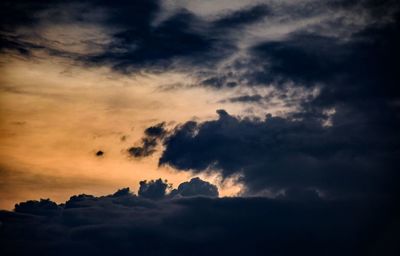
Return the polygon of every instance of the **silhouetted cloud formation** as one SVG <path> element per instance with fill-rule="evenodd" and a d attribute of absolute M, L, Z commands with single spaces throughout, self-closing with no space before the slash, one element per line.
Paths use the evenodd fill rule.
<path fill-rule="evenodd" d="M 142 141 L 142 146 L 136 147 L 132 147 L 128 149 L 128 153 L 132 156 L 136 158 L 144 157 L 152 155 L 154 153 L 158 143 L 156 138 L 143 138 Z"/>
<path fill-rule="evenodd" d="M 160 179 L 147 181 L 145 180 L 139 182 L 140 186 L 137 194 L 141 197 L 156 200 L 167 198 L 180 197 L 193 197 L 197 196 L 214 197 L 218 197 L 219 194 L 217 186 L 214 185 L 197 177 L 190 179 L 190 181 L 181 183 L 177 189 L 172 189 L 172 185 L 167 182 L 169 181 Z M 119 191 L 115 194 L 129 193 L 129 189 L 124 189 Z"/>
<path fill-rule="evenodd" d="M 160 159 L 160 164 L 168 164 L 179 170 L 193 171 L 197 173 L 212 170 L 219 172 L 223 178 L 240 176 L 239 181 L 244 183 L 249 194 L 268 192 L 275 194 L 283 190 L 294 188 L 312 188 L 319 191 L 327 197 L 361 197 L 380 196 L 384 198 L 393 196 L 397 186 L 393 181 L 399 177 L 396 167 L 397 146 L 391 144 L 398 139 L 397 134 L 378 125 L 375 130 L 383 129 L 381 133 L 372 133 L 370 125 L 366 125 L 361 118 L 343 121 L 334 116 L 332 120 L 333 126 L 324 126 L 327 115 L 311 116 L 296 114 L 288 118 L 267 116 L 265 120 L 254 120 L 232 116 L 223 110 L 218 110 L 219 119 L 198 123 L 191 121 L 177 127 L 173 133 L 164 140 L 165 150 Z"/>
<path fill-rule="evenodd" d="M 144 134 L 150 137 L 152 137 L 163 138 L 166 133 L 165 127 L 165 123 L 164 122 L 151 126 L 145 129 Z"/>
<path fill-rule="evenodd" d="M 15 205 L 15 212 L 22 213 L 37 215 L 53 215 L 57 213 L 59 209 L 59 208 L 56 203 L 55 203 L 48 199 L 40 199 L 39 201 L 33 200 L 28 201 L 26 202 L 22 202 L 18 204 Z"/>
<path fill-rule="evenodd" d="M 248 102 L 252 103 L 261 101 L 264 98 L 260 95 L 256 94 L 257 95 L 248 95 L 233 97 L 228 99 L 228 101 L 235 103 L 236 102 L 240 102 L 244 103 Z"/>
<path fill-rule="evenodd" d="M 55 255 L 93 255 L 128 254 L 132 253 L 150 255 L 242 255 L 246 254 L 257 255 L 273 254 L 280 255 L 395 255 L 398 245 L 395 238 L 398 226 L 392 226 L 399 217 L 387 204 L 374 201 L 363 202 L 347 201 L 299 200 L 288 197 L 273 200 L 265 198 L 211 198 L 201 197 L 175 198 L 167 197 L 162 200 L 152 200 L 132 194 L 128 189 L 122 189 L 112 195 L 98 197 L 87 195 L 72 196 L 65 204 L 58 205 L 50 201 L 38 204 L 24 203 L 25 211 L 0 211 L 0 243 L 3 255 L 27 255 L 32 254 Z"/>
<path fill-rule="evenodd" d="M 160 180 L 162 179 L 158 179 L 156 180 L 152 180 L 148 181 L 144 180 L 145 181 L 140 181 L 140 185 L 138 193 L 139 196 L 152 199 L 160 199 L 166 196 L 166 191 L 169 186 L 166 181 Z"/>
<path fill-rule="evenodd" d="M 189 196 L 203 196 L 214 197 L 218 197 L 218 189 L 215 185 L 211 184 L 208 182 L 204 181 L 197 177 L 196 177 L 189 180 L 191 181 L 181 183 L 178 187 L 178 188 L 171 191 L 171 195 L 176 196 L 174 195 Z"/>
<path fill-rule="evenodd" d="M 128 195 L 131 193 L 129 188 L 127 187 L 128 188 L 124 188 L 120 189 L 113 194 L 112 196 L 114 197 L 118 197 Z"/>
<path fill-rule="evenodd" d="M 152 155 L 156 150 L 158 143 L 161 139 L 163 139 L 167 132 L 165 129 L 165 123 L 160 123 L 156 125 L 149 127 L 144 131 L 145 135 L 142 139 L 141 144 L 142 142 L 142 146 L 136 147 L 132 147 L 128 149 L 128 153 L 132 156 L 136 158 L 144 157 Z"/>

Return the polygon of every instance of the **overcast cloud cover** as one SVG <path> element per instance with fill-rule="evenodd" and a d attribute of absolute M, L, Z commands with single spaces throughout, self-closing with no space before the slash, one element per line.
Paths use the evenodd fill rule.
<path fill-rule="evenodd" d="M 236 91 L 237 95 L 220 101 L 248 106 L 248 115 L 234 115 L 223 109 L 216 110 L 217 118 L 208 120 L 191 120 L 178 124 L 156 123 L 145 130 L 140 144 L 123 151 L 135 160 L 159 154 L 159 165 L 171 167 L 178 172 L 189 172 L 195 175 L 218 174 L 222 180 L 233 179 L 244 188 L 237 198 L 218 198 L 218 187 L 196 177 L 173 188 L 163 179 L 141 182 L 137 196 L 125 188 L 112 195 L 100 197 L 85 195 L 74 196 L 63 205 L 44 200 L 18 204 L 13 212 L 0 212 L 0 235 L 2 247 L 8 255 L 26 255 L 31 252 L 53 255 L 88 254 L 106 255 L 119 253 L 161 255 L 397 255 L 399 221 L 398 202 L 399 194 L 400 114 L 399 31 L 400 5 L 396 0 L 268 1 L 167 1 L 140 0 L 132 1 L 94 1 L 5 1 L 0 4 L 0 52 L 35 59 L 42 53 L 65 58 L 88 67 L 108 67 L 121 75 L 156 74 L 172 71 L 183 73 L 191 77 L 193 82 L 163 89 L 179 90 L 187 86 Z M 291 110 L 278 116 L 259 112 L 266 106 L 274 103 L 275 99 Z"/>

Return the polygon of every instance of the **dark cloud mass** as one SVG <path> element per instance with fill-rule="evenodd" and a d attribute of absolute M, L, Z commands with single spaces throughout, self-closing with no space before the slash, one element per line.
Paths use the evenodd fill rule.
<path fill-rule="evenodd" d="M 169 164 L 180 170 L 190 170 L 196 172 L 206 172 L 210 169 L 218 171 L 225 177 L 232 177 L 241 174 L 240 181 L 244 182 L 249 193 L 259 193 L 265 190 L 277 193 L 282 190 L 294 187 L 311 188 L 319 190 L 329 197 L 337 197 L 346 196 L 350 197 L 369 196 L 390 196 L 396 188 L 396 184 L 391 181 L 398 178 L 396 163 L 398 151 L 398 138 L 397 133 L 391 132 L 377 125 L 376 130 L 382 130 L 376 135 L 368 122 L 362 119 L 342 121 L 333 117 L 333 126 L 324 126 L 324 120 L 329 116 L 303 116 L 299 114 L 287 118 L 267 116 L 265 120 L 242 119 L 231 115 L 220 109 L 218 119 L 201 123 L 188 122 L 177 128 L 174 133 L 165 140 L 165 150 L 160 160 L 160 164 Z"/>
<path fill-rule="evenodd" d="M 144 132 L 144 136 L 141 141 L 142 145 L 143 146 L 132 147 L 128 149 L 128 153 L 132 156 L 136 158 L 145 157 L 152 155 L 156 150 L 157 147 L 160 140 L 163 139 L 167 132 L 165 129 L 165 123 L 159 123 L 159 124 L 147 128 Z"/>
<path fill-rule="evenodd" d="M 261 95 L 255 94 L 257 95 L 248 95 L 233 97 L 223 101 L 223 102 L 228 101 L 234 103 L 240 102 L 241 103 L 257 103 L 263 100 L 264 99 Z"/>
<path fill-rule="evenodd" d="M 165 123 L 160 123 L 153 126 L 146 128 L 145 132 L 145 136 L 146 135 L 150 137 L 155 137 L 162 138 L 166 133 L 165 127 Z"/>
<path fill-rule="evenodd" d="M 190 181 L 181 183 L 178 187 L 178 188 L 171 191 L 171 195 L 176 196 L 174 195 L 187 196 L 203 196 L 214 197 L 218 197 L 218 188 L 214 185 L 200 179 L 201 178 L 195 177 L 197 178 L 192 178 Z"/>
<path fill-rule="evenodd" d="M 396 234 L 399 224 L 390 208 L 383 203 L 344 201 L 300 201 L 290 199 L 244 198 L 214 198 L 198 197 L 152 200 L 131 193 L 123 189 L 112 195 L 99 197 L 84 195 L 74 196 L 64 204 L 57 205 L 50 201 L 33 204 L 28 202 L 19 204 L 24 206 L 24 212 L 16 209 L 14 212 L 0 211 L 0 244 L 3 255 L 104 255 L 117 254 L 174 255 L 270 255 L 394 255 L 398 246 Z"/>
<path fill-rule="evenodd" d="M 156 179 L 158 180 L 152 180 L 148 182 L 145 180 L 140 182 L 140 187 L 138 193 L 138 195 L 146 198 L 155 199 L 160 199 L 166 196 L 166 191 L 169 186 L 165 180 L 165 182 L 160 179 Z"/>
<path fill-rule="evenodd" d="M 169 181 L 160 179 L 147 181 L 140 181 L 140 185 L 138 193 L 139 197 L 148 198 L 154 200 L 169 198 L 180 197 L 196 197 L 200 196 L 209 197 L 218 197 L 219 192 L 217 186 L 214 185 L 197 177 L 190 179 L 190 181 L 181 183 L 177 189 L 172 189 L 172 185 L 167 182 Z M 130 193 L 128 188 L 117 191 L 116 195 L 123 193 Z"/>
<path fill-rule="evenodd" d="M 56 203 L 55 203 L 48 199 L 41 199 L 40 201 L 32 200 L 26 202 L 22 202 L 18 204 L 15 205 L 15 212 L 19 213 L 23 213 L 37 215 L 52 215 L 56 214 L 59 208 Z"/>
<path fill-rule="evenodd" d="M 137 158 L 149 156 L 155 152 L 155 148 L 157 147 L 157 140 L 154 138 L 143 138 L 142 141 L 142 146 L 136 147 L 132 147 L 128 149 L 128 153 L 132 156 Z"/>

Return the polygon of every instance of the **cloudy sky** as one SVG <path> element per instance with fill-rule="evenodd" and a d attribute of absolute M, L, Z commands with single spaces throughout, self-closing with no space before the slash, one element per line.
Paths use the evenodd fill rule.
<path fill-rule="evenodd" d="M 138 0 L 39 1 L 18 0 L 0 2 L 0 210 L 0 232 L 10 253 L 22 243 L 42 252 L 55 252 L 69 248 L 64 253 L 110 252 L 111 246 L 98 251 L 97 243 L 118 244 L 121 251 L 134 250 L 151 255 L 167 252 L 173 255 L 196 253 L 261 254 L 256 247 L 278 255 L 289 255 L 298 249 L 306 254 L 332 255 L 390 251 L 395 227 L 400 228 L 395 208 L 399 196 L 400 114 L 399 28 L 400 6 L 396 0 Z M 20 238 L 17 234 L 37 230 L 37 236 Z M 228 243 L 242 243 L 237 249 L 226 247 Z M 210 249 L 194 250 L 206 244 L 211 245 Z M 237 220 L 237 228 L 229 227 L 233 220 Z M 156 239 L 158 245 L 147 251 Z M 281 251 L 281 245 L 294 245 Z M 240 238 L 245 233 L 252 239 Z M 131 239 L 142 245 L 130 244 Z M 92 237 L 82 242 L 84 236 Z M 38 226 L 45 219 L 47 224 Z"/>

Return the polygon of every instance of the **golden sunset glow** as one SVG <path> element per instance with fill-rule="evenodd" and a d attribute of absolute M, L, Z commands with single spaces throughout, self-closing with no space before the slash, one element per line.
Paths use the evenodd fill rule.
<path fill-rule="evenodd" d="M 130 147 L 138 144 L 145 128 L 151 125 L 164 121 L 171 127 L 188 119 L 203 120 L 215 118 L 215 109 L 223 107 L 219 100 L 229 96 L 230 92 L 216 96 L 212 89 L 191 87 L 195 82 L 185 75 L 176 73 L 125 75 L 118 74 L 107 68 L 87 68 L 62 58 L 43 56 L 36 60 L 30 60 L 15 56 L 2 55 L 3 62 L 1 68 L 1 104 L 0 164 L 1 168 L 1 207 L 11 209 L 15 202 L 32 198 L 51 198 L 57 201 L 65 201 L 71 194 L 84 193 L 97 195 L 110 193 L 121 187 L 129 187 L 136 192 L 139 180 L 162 178 L 175 185 L 185 181 L 192 176 L 190 173 L 178 172 L 169 167 L 158 167 L 159 152 L 151 157 L 143 159 L 131 159 L 126 151 Z M 219 184 L 221 196 L 236 195 L 241 188 L 229 181 Z M 216 182 L 220 179 L 215 176 L 201 175 L 204 179 Z M 244 110 L 237 106 L 230 106 L 230 112 L 238 113 Z M 105 151 L 104 156 L 99 158 L 94 155 L 99 150 Z M 177 86 L 184 88 L 173 89 Z"/>

